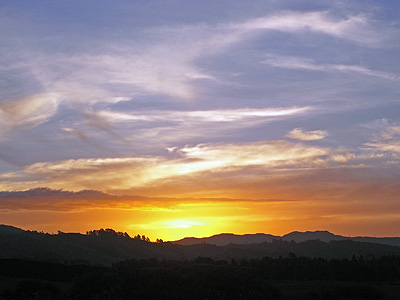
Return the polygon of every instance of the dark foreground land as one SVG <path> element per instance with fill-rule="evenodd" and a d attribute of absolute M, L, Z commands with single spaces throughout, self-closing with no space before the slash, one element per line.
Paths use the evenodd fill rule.
<path fill-rule="evenodd" d="M 284 258 L 247 259 L 226 261 L 202 257 L 193 260 L 173 261 L 151 259 L 141 260 L 130 260 L 114 263 L 111 267 L 71 264 L 15 259 L 0 259 L 0 299 L 75 299 L 79 300 L 102 299 L 213 299 L 330 299 L 400 299 L 400 257 L 388 256 L 367 260 L 361 257 L 354 257 L 350 259 L 330 259 L 297 257 L 292 254 Z"/>
<path fill-rule="evenodd" d="M 363 299 L 400 299 L 400 238 L 384 239 L 362 238 L 354 240 L 324 232 L 292 233 L 282 238 L 263 234 L 242 236 L 220 235 L 204 240 L 183 239 L 182 244 L 161 241 L 152 242 L 144 236 L 130 237 L 127 233 L 117 232 L 111 229 L 89 231 L 85 234 L 59 232 L 55 234 L 28 231 L 0 224 L 0 299 L 96 300 L 165 299 L 177 300 L 262 299 L 298 300 Z"/>

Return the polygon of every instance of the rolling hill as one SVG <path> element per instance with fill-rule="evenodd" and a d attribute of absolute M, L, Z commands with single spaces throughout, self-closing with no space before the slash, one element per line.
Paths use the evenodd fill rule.
<path fill-rule="evenodd" d="M 66 233 L 50 234 L 33 231 L 27 231 L 7 225 L 0 225 L 0 259 L 7 259 L 12 258 L 69 263 L 110 265 L 113 263 L 130 259 L 142 259 L 177 260 L 181 261 L 193 259 L 200 257 L 207 257 L 217 260 L 247 259 L 269 257 L 273 258 L 293 256 L 315 258 L 319 257 L 327 259 L 350 259 L 353 255 L 368 258 L 379 257 L 387 255 L 396 256 L 400 255 L 400 247 L 384 244 L 385 241 L 397 242 L 398 238 L 385 239 L 369 238 L 352 238 L 337 236 L 326 231 L 308 232 L 294 232 L 281 237 L 265 234 L 249 234 L 245 235 L 223 234 L 201 239 L 189 238 L 174 242 L 155 243 L 137 237 L 133 238 L 125 233 L 115 231 L 111 229 L 103 229 L 91 231 L 86 234 L 74 233 Z"/>

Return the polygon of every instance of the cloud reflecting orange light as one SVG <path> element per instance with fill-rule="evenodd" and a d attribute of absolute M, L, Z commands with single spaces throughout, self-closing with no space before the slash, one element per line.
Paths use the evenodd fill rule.
<path fill-rule="evenodd" d="M 223 232 L 233 232 L 238 234 L 262 232 L 274 234 L 284 234 L 293 230 L 317 230 L 326 229 L 339 234 L 351 235 L 364 234 L 380 235 L 381 230 L 386 226 L 385 233 L 394 232 L 388 224 L 400 223 L 400 214 L 392 213 L 400 210 L 400 206 L 395 195 L 395 185 L 377 189 L 371 184 L 370 188 L 365 185 L 355 187 L 352 194 L 348 187 L 333 186 L 330 191 L 328 187 L 319 193 L 315 188 L 309 191 L 305 188 L 287 189 L 286 194 L 289 198 L 285 200 L 274 199 L 256 200 L 252 199 L 180 198 L 163 198 L 141 197 L 106 195 L 102 196 L 94 191 L 89 191 L 83 196 L 79 193 L 72 193 L 68 196 L 56 191 L 52 195 L 40 197 L 40 192 L 34 197 L 25 197 L 14 195 L 2 195 L 0 213 L 2 222 L 28 229 L 55 232 L 59 230 L 84 232 L 88 230 L 108 227 L 127 232 L 131 235 L 144 234 L 152 239 L 161 238 L 165 240 L 173 240 L 189 236 L 203 237 Z M 282 186 L 274 188 L 273 184 L 268 187 L 271 196 L 282 194 Z M 378 194 L 385 196 L 385 203 L 376 200 Z M 310 184 L 306 188 L 314 188 Z M 361 194 L 360 189 L 366 191 Z M 358 223 L 364 224 L 362 228 Z M 89 196 L 93 193 L 94 197 Z"/>
<path fill-rule="evenodd" d="M 293 169 L 318 166 L 325 163 L 323 157 L 329 154 L 329 150 L 319 147 L 300 144 L 294 144 L 283 141 L 264 141 L 264 142 L 236 144 L 202 144 L 192 147 L 188 146 L 174 150 L 178 157 L 174 158 L 169 158 L 158 156 L 143 156 L 124 158 L 73 159 L 56 162 L 39 162 L 28 166 L 21 172 L 9 173 L 6 180 L 0 183 L 0 189 L 7 190 L 11 184 L 17 189 L 25 189 L 31 187 L 44 186 L 57 189 L 80 190 L 88 188 L 113 192 L 120 190 L 128 190 L 145 188 L 151 186 L 156 191 L 158 187 L 173 180 L 178 185 L 183 176 L 196 177 L 203 172 L 209 172 L 212 177 L 216 176 L 220 173 L 238 171 L 242 169 L 255 167 L 264 168 L 285 168 L 289 166 Z M 204 196 L 213 196 L 205 191 Z M 247 173 L 251 175 L 252 171 L 248 169 Z"/>
<path fill-rule="evenodd" d="M 398 197 L 400 193 L 396 168 L 389 165 L 375 174 L 373 162 L 387 156 L 368 150 L 362 155 L 355 155 L 342 149 L 336 150 L 300 143 L 291 143 L 282 140 L 235 144 L 202 144 L 169 149 L 171 158 L 158 156 L 141 156 L 126 158 L 73 159 L 63 161 L 36 163 L 26 167 L 23 171 L 2 174 L 2 189 L 10 188 L 10 183 L 26 187 L 30 185 L 77 191 L 89 188 L 93 190 L 79 192 L 45 189 L 16 192 L 0 193 L 0 216 L 4 222 L 25 228 L 54 232 L 58 230 L 69 231 L 84 231 L 106 226 L 133 235 L 144 234 L 154 239 L 172 240 L 188 236 L 205 236 L 223 232 L 246 233 L 265 232 L 275 234 L 283 234 L 293 230 L 339 229 L 341 234 L 379 234 L 379 230 L 373 229 L 382 227 L 389 218 L 396 224 L 400 219 L 393 211 L 399 211 Z M 375 226 L 357 227 L 357 221 L 367 219 Z M 106 191 L 113 194 L 102 193 L 95 190 Z M 384 139 L 390 142 L 392 135 Z M 385 197 L 384 204 L 378 200 Z"/>

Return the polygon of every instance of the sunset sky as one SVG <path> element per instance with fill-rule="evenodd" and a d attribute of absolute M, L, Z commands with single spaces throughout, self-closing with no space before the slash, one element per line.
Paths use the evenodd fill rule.
<path fill-rule="evenodd" d="M 400 236 L 400 10 L 398 1 L 262 0 L 247 1 L 225 0 L 194 0 L 100 1 L 96 0 L 38 1 L 1 0 L 0 6 L 0 223 L 32 230 L 77 232 L 105 228 L 169 240 L 190 236 L 202 237 L 224 232 L 285 234 L 291 231 L 326 230 L 343 235 Z"/>

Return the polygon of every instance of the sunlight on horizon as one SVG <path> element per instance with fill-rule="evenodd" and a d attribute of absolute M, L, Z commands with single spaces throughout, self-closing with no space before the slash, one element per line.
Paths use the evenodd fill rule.
<path fill-rule="evenodd" d="M 173 241 L 188 237 L 206 237 L 223 233 L 244 234 L 264 233 L 275 235 L 283 235 L 293 231 L 304 231 L 327 230 L 336 234 L 351 236 L 363 235 L 390 236 L 396 235 L 396 226 L 391 227 L 391 231 L 385 229 L 391 224 L 396 224 L 400 226 L 400 218 L 396 215 L 383 213 L 366 216 L 364 211 L 354 212 L 359 203 L 351 203 L 337 208 L 334 202 L 319 204 L 312 201 L 267 201 L 253 200 L 232 202 L 200 199 L 198 201 L 183 199 L 179 202 L 163 203 L 158 198 L 158 202 L 148 203 L 142 207 L 140 202 L 136 202 L 137 207 L 129 208 L 121 208 L 125 205 L 115 204 L 115 208 L 88 208 L 76 210 L 69 208 L 62 210 L 36 210 L 22 209 L 10 211 L 0 211 L 0 218 L 4 224 L 12 225 L 27 230 L 34 230 L 55 233 L 59 230 L 63 232 L 76 232 L 85 233 L 86 231 L 110 228 L 116 231 L 126 232 L 132 237 L 138 235 L 146 235 L 152 241 L 159 239 L 166 241 Z M 376 204 L 365 209 L 376 210 L 380 203 Z M 399 206 L 394 202 L 393 211 Z M 336 213 L 332 214 L 333 209 Z"/>
<path fill-rule="evenodd" d="M 186 219 L 177 219 L 179 220 L 174 220 L 163 222 L 165 224 L 165 228 L 191 228 L 194 226 L 205 225 L 204 223 L 192 220 Z"/>

